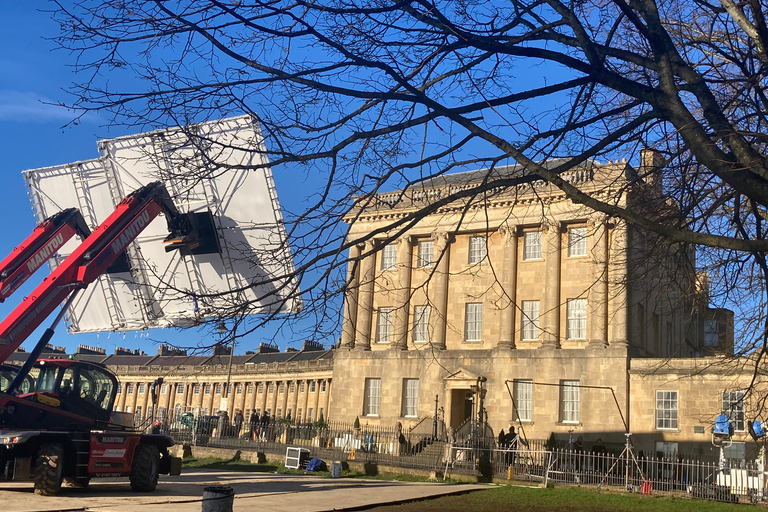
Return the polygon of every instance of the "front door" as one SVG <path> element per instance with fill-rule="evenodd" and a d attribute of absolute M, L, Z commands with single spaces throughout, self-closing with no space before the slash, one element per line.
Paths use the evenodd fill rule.
<path fill-rule="evenodd" d="M 473 411 L 473 394 L 471 390 L 467 389 L 453 389 L 451 392 L 451 414 L 449 427 L 457 429 L 464 424 L 467 419 L 472 417 Z"/>

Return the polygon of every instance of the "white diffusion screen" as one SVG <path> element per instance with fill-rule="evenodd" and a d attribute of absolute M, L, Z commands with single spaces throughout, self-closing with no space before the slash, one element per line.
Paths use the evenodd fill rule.
<path fill-rule="evenodd" d="M 225 310 L 242 309 L 245 314 L 297 311 L 301 306 L 295 281 L 290 278 L 294 268 L 271 172 L 263 155 L 260 133 L 249 117 L 239 117 L 178 129 L 173 129 L 99 141 L 100 158 L 73 164 L 26 171 L 25 178 L 38 222 L 65 208 L 78 207 L 91 229 L 105 220 L 122 198 L 142 186 L 157 180 L 163 181 L 179 211 L 199 213 L 212 220 L 221 251 L 208 254 L 184 255 L 179 251 L 166 252 L 162 241 L 168 233 L 163 215 L 153 221 L 127 250 L 129 272 L 106 274 L 78 296 L 68 314 L 68 329 L 73 332 L 138 330 L 159 327 L 182 327 L 194 325 Z M 72 240 L 61 249 L 61 258 L 69 255 L 80 241 Z M 61 259 L 56 257 L 50 264 L 54 267 Z"/>

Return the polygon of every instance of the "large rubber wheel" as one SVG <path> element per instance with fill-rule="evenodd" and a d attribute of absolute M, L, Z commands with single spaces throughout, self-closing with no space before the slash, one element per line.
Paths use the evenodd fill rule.
<path fill-rule="evenodd" d="M 33 474 L 35 491 L 39 494 L 46 496 L 56 496 L 61 490 L 63 467 L 63 446 L 59 443 L 48 443 L 41 446 L 38 451 Z"/>
<path fill-rule="evenodd" d="M 155 490 L 159 475 L 159 452 L 157 446 L 150 444 L 139 444 L 136 449 L 134 456 L 131 470 L 130 481 L 132 490 L 139 492 L 150 492 Z"/>

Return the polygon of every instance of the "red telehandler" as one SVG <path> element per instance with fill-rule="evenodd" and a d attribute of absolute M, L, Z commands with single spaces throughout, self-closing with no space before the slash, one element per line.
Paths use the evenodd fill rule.
<path fill-rule="evenodd" d="M 135 427 L 130 413 L 113 412 L 118 385 L 116 377 L 103 365 L 70 359 L 37 359 L 53 335 L 54 328 L 79 290 L 84 289 L 123 257 L 125 249 L 154 218 L 164 213 L 170 234 L 164 241 L 167 251 L 177 249 L 190 253 L 200 246 L 199 216 L 178 213 L 163 184 L 156 182 L 140 188 L 121 201 L 112 214 L 90 234 L 77 209 L 65 210 L 41 223 L 28 238 L 0 263 L 0 301 L 4 300 L 76 233 L 84 240 L 11 314 L 0 323 L 0 364 L 5 363 L 29 335 L 60 305 L 65 304 L 21 367 L 5 364 L 0 367 L 0 476 L 10 480 L 34 480 L 35 491 L 44 495 L 58 495 L 63 481 L 82 487 L 87 486 L 92 477 L 129 476 L 132 490 L 146 492 L 155 490 L 159 474 L 180 474 L 180 459 L 170 456 L 168 449 L 174 441 L 165 435 L 146 433 Z M 152 403 L 156 403 L 156 385 L 162 382 L 159 378 L 151 387 Z M 207 230 L 204 236 L 215 236 L 215 230 Z"/>

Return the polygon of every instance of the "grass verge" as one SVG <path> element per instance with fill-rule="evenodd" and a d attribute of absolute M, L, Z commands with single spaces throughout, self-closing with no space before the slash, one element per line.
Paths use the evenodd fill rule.
<path fill-rule="evenodd" d="M 617 511 L 638 512 L 652 511 L 665 512 L 728 512 L 738 510 L 745 511 L 745 505 L 731 504 L 677 497 L 630 494 L 579 488 L 557 487 L 552 489 L 500 486 L 491 489 L 390 506 L 374 507 L 369 510 L 377 512 L 463 512 L 467 511 L 482 512 L 504 512 L 508 511 L 543 512 L 613 512 Z"/>

